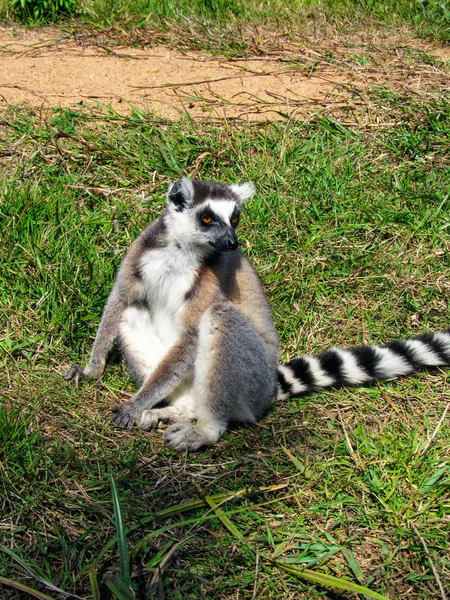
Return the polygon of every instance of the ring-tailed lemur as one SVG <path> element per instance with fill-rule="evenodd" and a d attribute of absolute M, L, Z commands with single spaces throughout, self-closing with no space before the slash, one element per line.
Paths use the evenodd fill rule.
<path fill-rule="evenodd" d="M 382 346 L 364 346 L 346 350 L 332 349 L 315 356 L 302 356 L 285 365 L 278 366 L 278 342 L 270 307 L 257 274 L 239 249 L 236 233 L 242 204 L 254 195 L 253 184 L 229 185 L 183 178 L 170 186 L 167 195 L 167 210 L 141 233 L 126 255 L 105 308 L 88 364 L 84 369 L 74 364 L 64 376 L 67 381 L 80 376 L 92 379 L 101 378 L 112 346 L 118 341 L 130 375 L 140 388 L 129 402 L 114 407 L 112 420 L 116 425 L 129 428 L 136 426 L 145 430 L 156 428 L 161 421 L 171 423 L 163 435 L 169 446 L 178 450 L 194 450 L 206 444 L 215 444 L 231 422 L 257 422 L 277 399 L 284 399 L 335 386 L 361 384 L 408 374 L 421 367 L 450 365 L 450 332 L 421 335 L 406 341 L 395 341 Z"/>

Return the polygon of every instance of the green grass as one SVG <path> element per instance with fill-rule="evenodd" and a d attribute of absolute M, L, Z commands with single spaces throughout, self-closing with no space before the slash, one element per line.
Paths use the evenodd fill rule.
<path fill-rule="evenodd" d="M 107 29 L 110 42 L 112 38 L 121 41 L 132 36 L 135 43 L 153 43 L 158 39 L 183 47 L 202 49 L 217 53 L 226 53 L 233 56 L 258 53 L 273 46 L 282 48 L 288 39 L 303 40 L 305 35 L 313 35 L 326 41 L 342 32 L 378 32 L 396 28 L 409 29 L 411 33 L 433 40 L 448 42 L 450 38 L 450 2 L 445 0 L 257 0 L 121 0 L 65 0 L 64 5 L 70 7 L 69 13 L 65 10 L 58 12 L 57 7 L 59 0 L 0 0 L 0 19 L 10 21 L 19 19 L 31 26 L 45 22 L 46 18 L 35 19 L 34 14 L 47 15 L 47 22 L 61 22 L 70 30 L 79 31 L 81 24 L 92 27 L 97 31 Z M 272 35 L 267 36 L 266 32 L 279 33 L 278 40 Z"/>
<path fill-rule="evenodd" d="M 260 425 L 228 432 L 217 446 L 187 457 L 162 448 L 161 433 L 124 432 L 109 425 L 110 406 L 134 391 L 120 365 L 109 367 L 101 388 L 84 382 L 79 389 L 65 384 L 60 375 L 72 361 L 85 361 L 120 259 L 138 232 L 162 211 L 168 182 L 183 174 L 232 182 L 255 181 L 258 195 L 248 207 L 239 230 L 243 248 L 260 273 L 275 314 L 284 358 L 337 345 L 377 342 L 449 326 L 449 176 L 450 98 L 442 92 L 437 100 L 420 101 L 379 89 L 370 96 L 374 127 L 353 128 L 320 115 L 303 123 L 297 120 L 252 126 L 229 123 L 223 126 L 186 120 L 169 124 L 136 110 L 126 118 L 109 111 L 55 109 L 43 112 L 12 106 L 0 118 L 3 138 L 0 213 L 0 533 L 0 575 L 60 599 L 70 593 L 85 598 L 129 598 L 128 571 L 138 599 L 164 593 L 166 598 L 357 598 L 350 591 L 331 596 L 331 588 L 308 581 L 292 570 L 304 567 L 363 586 L 392 598 L 434 599 L 450 581 L 449 541 L 450 433 L 448 416 L 435 431 L 449 401 L 447 372 L 439 370 L 368 389 L 330 391 L 277 405 Z M 8 585 L 0 588 L 3 598 L 30 597 Z"/>

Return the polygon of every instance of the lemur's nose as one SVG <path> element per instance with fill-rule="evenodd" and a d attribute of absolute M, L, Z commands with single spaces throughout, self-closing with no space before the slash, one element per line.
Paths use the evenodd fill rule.
<path fill-rule="evenodd" d="M 227 249 L 231 251 L 237 249 L 239 244 L 237 239 L 230 239 L 230 237 L 227 241 Z"/>

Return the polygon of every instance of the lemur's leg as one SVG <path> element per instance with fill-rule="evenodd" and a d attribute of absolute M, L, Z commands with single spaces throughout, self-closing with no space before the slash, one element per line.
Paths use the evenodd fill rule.
<path fill-rule="evenodd" d="M 164 437 L 168 445 L 175 450 L 198 450 L 201 446 L 215 444 L 231 422 L 254 422 L 264 414 L 270 406 L 274 398 L 276 383 L 276 365 L 270 365 L 265 346 L 261 338 L 249 321 L 228 302 L 220 302 L 206 311 L 201 320 L 199 328 L 198 349 L 195 362 L 192 395 L 194 402 L 193 412 L 196 423 L 184 418 L 176 422 L 166 430 Z"/>
<path fill-rule="evenodd" d="M 179 341 L 170 349 L 152 373 L 150 373 L 137 393 L 129 402 L 113 407 L 113 424 L 130 429 L 135 425 L 139 425 L 144 411 L 150 409 L 168 397 L 183 381 L 192 371 L 196 355 L 197 337 L 197 332 L 195 328 L 190 328 L 185 331 Z"/>
<path fill-rule="evenodd" d="M 139 388 L 154 371 L 167 353 L 167 351 L 156 332 L 152 322 L 150 312 L 145 307 L 131 306 L 124 311 L 120 330 L 120 342 L 122 354 L 130 376 L 136 383 Z M 135 425 L 144 430 L 156 429 L 160 423 L 172 423 L 182 418 L 192 416 L 188 405 L 192 404 L 192 398 L 187 398 L 192 388 L 192 377 L 188 377 L 164 400 L 165 406 L 160 408 L 144 409 L 139 419 Z"/>
<path fill-rule="evenodd" d="M 226 364 L 220 365 L 220 349 L 224 346 L 223 331 L 227 326 L 224 317 L 212 307 L 202 316 L 199 328 L 198 348 L 194 368 L 194 378 L 192 394 L 194 401 L 194 409 L 196 424 L 194 425 L 190 419 L 181 418 L 167 429 L 164 435 L 165 442 L 174 450 L 198 450 L 201 446 L 215 444 L 227 427 L 227 420 L 220 405 L 220 401 L 222 394 L 220 389 L 224 379 L 224 371 L 230 367 Z"/>
<path fill-rule="evenodd" d="M 116 287 L 114 287 L 107 301 L 96 336 L 88 363 L 84 369 L 79 365 L 72 365 L 69 369 L 63 376 L 67 381 L 81 377 L 89 379 L 100 379 L 103 373 L 108 355 L 111 351 L 118 336 L 120 320 L 125 307 Z"/>

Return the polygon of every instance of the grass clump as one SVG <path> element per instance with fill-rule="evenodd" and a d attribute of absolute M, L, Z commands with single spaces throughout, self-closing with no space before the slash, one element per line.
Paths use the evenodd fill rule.
<path fill-rule="evenodd" d="M 11 0 L 11 6 L 13 11 L 21 20 L 30 22 L 55 21 L 62 17 L 71 15 L 77 7 L 77 0 Z"/>
<path fill-rule="evenodd" d="M 78 29 L 80 21 L 97 29 L 110 28 L 109 34 L 118 37 L 136 28 L 153 31 L 151 35 L 170 40 L 177 45 L 185 46 L 188 40 L 195 46 L 234 55 L 260 51 L 262 47 L 268 47 L 269 41 L 264 39 L 269 31 L 272 45 L 274 34 L 278 39 L 277 44 L 280 48 L 288 40 L 312 34 L 326 40 L 342 32 L 368 31 L 384 31 L 395 28 L 408 28 L 417 35 L 434 40 L 446 42 L 450 39 L 450 3 L 446 0 L 381 0 L 295 0 L 246 0 L 242 2 L 234 0 L 9 0 L 0 0 L 0 19 L 19 19 L 31 25 L 49 21 L 55 22 L 59 20 Z M 66 22 L 71 15 L 75 15 L 78 21 Z"/>

